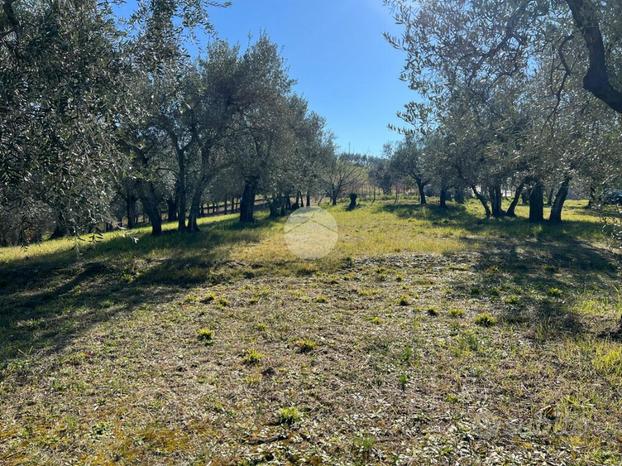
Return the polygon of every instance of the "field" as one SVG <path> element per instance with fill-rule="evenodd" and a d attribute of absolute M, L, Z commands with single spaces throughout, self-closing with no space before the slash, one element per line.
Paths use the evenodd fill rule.
<path fill-rule="evenodd" d="M 622 313 L 620 257 L 608 248 L 600 219 L 581 202 L 569 202 L 563 226 L 528 225 L 524 206 L 518 209 L 519 219 L 484 220 L 478 204 L 451 205 L 447 213 L 403 201 L 368 203 L 349 213 L 342 205 L 328 208 L 339 226 L 339 240 L 333 253 L 319 261 L 304 261 L 289 253 L 283 238 L 284 219 L 273 221 L 262 217 L 253 228 L 240 228 L 232 215 L 202 219 L 202 233 L 192 235 L 169 232 L 158 238 L 149 237 L 147 229 L 107 234 L 99 238 L 53 240 L 30 248 L 0 248 L 0 464 L 201 464 L 224 465 L 283 464 L 622 464 L 622 343 L 612 335 Z"/>

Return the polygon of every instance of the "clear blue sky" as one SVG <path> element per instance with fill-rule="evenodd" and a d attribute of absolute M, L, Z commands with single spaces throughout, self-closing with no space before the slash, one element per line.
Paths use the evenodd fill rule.
<path fill-rule="evenodd" d="M 332 130 L 341 149 L 380 155 L 385 142 L 399 139 L 399 135 L 387 128 L 388 123 L 404 125 L 395 114 L 414 96 L 405 83 L 398 79 L 405 55 L 389 46 L 382 33 L 399 31 L 382 0 L 232 0 L 232 6 L 225 9 L 211 9 L 211 18 L 218 36 L 231 42 L 238 42 L 243 46 L 249 43 L 249 35 L 256 39 L 263 31 L 281 47 L 292 77 L 297 80 L 296 91 L 306 97 L 312 109 L 326 118 L 328 127 Z"/>
<path fill-rule="evenodd" d="M 389 12 L 380 0 L 233 0 L 232 6 L 222 10 L 212 10 L 212 19 L 219 36 L 234 42 L 247 43 L 249 34 L 256 38 L 264 30 L 274 42 L 279 44 L 290 68 L 291 75 L 298 81 L 297 91 L 307 98 L 312 109 L 326 118 L 328 126 L 334 133 L 341 148 L 347 150 L 350 143 L 352 151 L 381 155 L 384 142 L 399 139 L 399 135 L 387 128 L 388 123 L 403 124 L 396 114 L 414 96 L 405 83 L 398 79 L 405 55 L 389 46 L 382 33 L 399 31 Z"/>

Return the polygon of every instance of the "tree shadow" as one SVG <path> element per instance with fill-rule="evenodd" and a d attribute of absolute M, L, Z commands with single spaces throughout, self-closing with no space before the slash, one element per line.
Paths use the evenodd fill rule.
<path fill-rule="evenodd" d="M 576 304 L 586 294 L 609 296 L 614 285 L 619 281 L 620 257 L 609 251 L 591 245 L 583 241 L 565 238 L 558 240 L 540 240 L 534 239 L 501 241 L 497 239 L 477 239 L 481 252 L 477 254 L 473 269 L 475 276 L 469 283 L 454 283 L 455 286 L 493 304 L 495 309 L 506 323 L 519 326 L 529 330 L 531 335 L 540 340 L 552 339 L 591 333 L 598 336 L 601 332 L 576 312 Z M 605 325 L 615 326 L 615 319 Z"/>
<path fill-rule="evenodd" d="M 402 218 L 424 218 L 436 227 L 463 230 L 469 234 L 459 239 L 468 244 L 467 250 L 477 251 L 472 269 L 476 274 L 461 282 L 453 282 L 449 288 L 452 296 L 485 301 L 492 304 L 506 323 L 523 326 L 539 338 L 547 339 L 589 333 L 600 334 L 592 325 L 586 326 L 585 320 L 575 312 L 575 306 L 583 293 L 610 295 L 613 286 L 619 283 L 620 256 L 609 250 L 595 246 L 582 238 L 599 238 L 602 234 L 602 224 L 592 221 L 571 220 L 559 225 L 545 223 L 533 225 L 523 218 L 484 219 L 461 205 L 450 205 L 446 210 L 434 205 L 422 206 L 415 203 L 378 206 L 380 210 L 392 213 Z M 614 327 L 618 320 L 605 323 Z M 588 214 L 599 216 L 595 211 Z"/>
<path fill-rule="evenodd" d="M 595 247 L 585 242 L 566 238 L 560 241 L 526 241 L 519 243 L 513 241 L 502 245 L 491 245 L 486 254 L 481 254 L 475 268 L 481 288 L 498 294 L 501 313 L 506 321 L 526 325 L 537 330 L 547 338 L 571 334 L 588 333 L 592 330 L 575 310 L 575 305 L 584 293 L 611 295 L 612 288 L 619 279 L 619 257 L 609 251 Z M 512 302 L 512 296 L 519 296 L 519 302 Z"/>
<path fill-rule="evenodd" d="M 428 220 L 435 227 L 458 228 L 474 235 L 485 235 L 497 237 L 504 239 L 511 238 L 533 238 L 547 240 L 586 238 L 596 238 L 602 236 L 603 230 L 603 225 L 597 221 L 566 220 L 561 224 L 552 224 L 547 222 L 532 224 L 522 217 L 487 218 L 469 209 L 464 205 L 449 203 L 446 208 L 441 208 L 437 205 L 430 204 L 422 206 L 418 204 L 403 204 L 383 205 L 375 208 L 379 211 L 389 212 L 403 219 L 416 218 Z M 583 215 L 600 218 L 600 214 L 591 210 L 572 206 L 567 210 L 580 210 Z"/>
<path fill-rule="evenodd" d="M 244 228 L 231 219 L 211 223 L 198 233 L 168 233 L 160 237 L 140 236 L 137 242 L 130 238 L 119 237 L 91 246 L 77 259 L 75 253 L 65 251 L 47 255 L 35 261 L 21 260 L 5 265 L 0 271 L 0 370 L 33 354 L 47 354 L 59 351 L 91 327 L 119 315 L 130 313 L 139 307 L 165 303 L 183 294 L 186 289 L 203 283 L 210 284 L 236 279 L 244 275 L 242 268 L 234 265 L 220 267 L 229 261 L 231 247 L 242 242 L 258 242 L 273 221 L 266 219 Z"/>

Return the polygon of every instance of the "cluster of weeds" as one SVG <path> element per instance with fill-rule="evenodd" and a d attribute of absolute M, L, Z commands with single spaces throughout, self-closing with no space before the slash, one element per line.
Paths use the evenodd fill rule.
<path fill-rule="evenodd" d="M 247 365 L 256 365 L 260 363 L 265 357 L 265 355 L 259 352 L 254 349 L 249 349 L 244 352 L 242 359 L 242 362 Z"/>
<path fill-rule="evenodd" d="M 342 267 L 347 269 L 350 268 L 354 267 L 355 261 L 354 263 L 354 259 L 350 256 L 347 256 L 343 258 L 341 263 Z"/>
<path fill-rule="evenodd" d="M 398 304 L 401 306 L 409 306 L 410 304 L 410 298 L 406 295 L 402 295 L 398 300 Z"/>
<path fill-rule="evenodd" d="M 618 346 L 601 352 L 593 360 L 593 364 L 596 370 L 604 374 L 609 375 L 622 376 L 622 346 Z"/>
<path fill-rule="evenodd" d="M 492 314 L 488 312 L 484 312 L 477 315 L 474 320 L 475 324 L 480 326 L 483 327 L 491 327 L 496 325 L 497 323 L 497 318 L 492 315 Z"/>
<path fill-rule="evenodd" d="M 215 333 L 212 329 L 208 328 L 201 328 L 197 330 L 197 338 L 202 342 L 207 345 L 209 345 L 213 344 L 214 340 Z"/>
<path fill-rule="evenodd" d="M 521 298 L 519 295 L 513 294 L 511 295 L 506 296 L 503 298 L 503 302 L 508 305 L 517 305 L 521 302 Z"/>
<path fill-rule="evenodd" d="M 316 341 L 312 339 L 308 338 L 302 338 L 295 341 L 295 345 L 299 352 L 304 353 L 308 353 L 316 349 L 318 345 Z"/>
<path fill-rule="evenodd" d="M 476 353 L 480 351 L 481 345 L 480 341 L 477 335 L 474 331 L 470 330 L 466 330 L 459 335 L 453 348 L 452 349 L 454 356 L 462 356 L 471 352 Z"/>
<path fill-rule="evenodd" d="M 432 317 L 437 317 L 439 314 L 439 312 L 437 308 L 435 307 L 428 307 L 426 310 L 427 314 Z"/>
<path fill-rule="evenodd" d="M 406 389 L 410 377 L 408 374 L 404 373 L 403 373 L 401 374 L 400 375 L 398 381 L 400 389 L 403 391 Z"/>
<path fill-rule="evenodd" d="M 480 296 L 481 294 L 481 289 L 478 287 L 472 287 L 469 292 L 471 296 Z"/>
<path fill-rule="evenodd" d="M 376 444 L 376 440 L 374 437 L 366 435 L 362 435 L 357 437 L 353 441 L 353 446 L 355 453 L 359 456 L 362 461 L 367 462 L 371 460 L 374 448 Z"/>
<path fill-rule="evenodd" d="M 258 331 L 261 332 L 266 332 L 268 328 L 267 324 L 266 324 L 262 322 L 259 322 L 254 324 L 254 328 Z"/>
<path fill-rule="evenodd" d="M 383 320 L 378 316 L 374 316 L 369 318 L 368 317 L 368 321 L 373 324 L 375 325 L 379 325 L 383 323 Z"/>
<path fill-rule="evenodd" d="M 262 380 L 262 375 L 259 373 L 254 373 L 247 375 L 244 380 L 247 385 L 251 386 L 255 386 L 260 384 Z"/>
<path fill-rule="evenodd" d="M 184 297 L 183 302 L 185 304 L 195 304 L 199 302 L 200 302 L 200 298 L 197 294 L 193 292 L 194 293 L 190 293 Z"/>
<path fill-rule="evenodd" d="M 453 318 L 460 318 L 464 316 L 465 312 L 463 309 L 457 308 L 450 308 L 448 312 L 449 316 Z"/>
<path fill-rule="evenodd" d="M 411 361 L 413 360 L 414 354 L 414 350 L 412 346 L 408 345 L 402 351 L 400 355 L 400 361 L 408 365 L 410 365 Z"/>
<path fill-rule="evenodd" d="M 563 295 L 563 291 L 560 289 L 556 287 L 549 287 L 548 289 L 547 287 L 546 293 L 549 297 L 558 298 L 559 298 Z"/>
<path fill-rule="evenodd" d="M 365 289 L 358 288 L 357 290 L 357 294 L 362 297 L 369 297 L 377 295 L 380 292 L 376 289 L 369 288 Z"/>
<path fill-rule="evenodd" d="M 281 424 L 292 425 L 298 422 L 302 419 L 302 415 L 300 411 L 295 407 L 287 407 L 279 409 L 278 414 L 278 422 Z"/>

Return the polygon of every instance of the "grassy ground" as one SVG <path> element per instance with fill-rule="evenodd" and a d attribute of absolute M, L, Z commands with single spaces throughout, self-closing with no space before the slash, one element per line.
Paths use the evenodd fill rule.
<path fill-rule="evenodd" d="M 71 240 L 52 241 L 25 249 L 0 249 L 0 464 L 303 464 L 622 464 L 622 344 L 609 336 L 622 311 L 618 256 L 606 248 L 599 218 L 576 202 L 569 205 L 564 226 L 532 226 L 522 219 L 484 222 L 478 205 L 452 206 L 448 213 L 403 203 L 378 203 L 348 212 L 341 206 L 329 209 L 338 222 L 340 237 L 336 248 L 327 258 L 312 262 L 297 259 L 284 246 L 283 221 L 260 220 L 253 228 L 239 229 L 233 217 L 204 218 L 200 235 L 167 234 L 153 239 L 143 231 L 107 234 L 97 243 L 82 240 L 78 259 Z"/>

